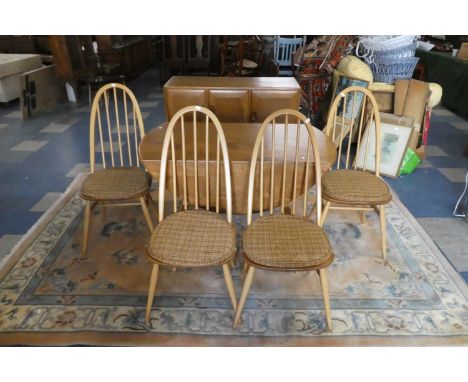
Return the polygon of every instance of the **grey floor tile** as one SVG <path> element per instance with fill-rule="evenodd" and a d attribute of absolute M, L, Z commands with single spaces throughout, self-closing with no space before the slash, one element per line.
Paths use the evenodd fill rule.
<path fill-rule="evenodd" d="M 20 163 L 33 153 L 33 151 L 12 151 L 8 152 L 8 155 L 0 155 L 0 163 Z"/>
<path fill-rule="evenodd" d="M 425 154 L 427 157 L 432 156 L 448 156 L 448 154 L 442 149 L 438 146 L 432 145 L 426 145 L 425 148 Z"/>
<path fill-rule="evenodd" d="M 431 163 L 426 159 L 422 160 L 421 162 L 418 166 L 418 167 L 423 168 L 428 168 L 433 167 Z"/>
<path fill-rule="evenodd" d="M 467 175 L 468 169 L 466 168 L 439 168 L 439 172 L 440 170 L 446 178 L 453 182 L 465 182 L 466 178 L 466 173 Z"/>
<path fill-rule="evenodd" d="M 50 124 L 45 128 L 39 131 L 42 133 L 61 133 L 67 130 L 72 124 L 68 123 L 59 123 L 53 122 Z"/>
<path fill-rule="evenodd" d="M 440 108 L 435 108 L 431 111 L 437 116 L 454 116 L 456 115 L 447 109 L 443 107 L 438 107 Z"/>
<path fill-rule="evenodd" d="M 46 145 L 48 141 L 29 140 L 25 140 L 10 149 L 12 151 L 26 151 L 33 152 L 38 150 L 42 147 Z"/>
<path fill-rule="evenodd" d="M 155 99 L 156 97 L 156 99 L 163 98 L 164 96 L 162 92 L 160 93 L 151 93 L 147 95 L 147 98 L 151 98 Z"/>
<path fill-rule="evenodd" d="M 150 112 L 148 111 L 141 111 L 142 118 L 145 119 L 149 116 Z M 130 113 L 129 116 L 129 120 L 133 120 L 133 113 Z"/>
<path fill-rule="evenodd" d="M 451 122 L 451 125 L 456 128 L 461 130 L 465 130 L 468 131 L 468 121 L 463 121 L 465 120 L 461 121 Z"/>
<path fill-rule="evenodd" d="M 5 118 L 16 118 L 21 119 L 22 117 L 22 113 L 19 111 L 12 111 L 4 115 Z"/>
<path fill-rule="evenodd" d="M 44 212 L 48 210 L 53 204 L 62 194 L 63 193 L 52 192 L 48 192 L 29 210 L 32 212 Z"/>
<path fill-rule="evenodd" d="M 7 124 L 0 124 L 0 129 L 2 129 L 8 126 Z"/>
<path fill-rule="evenodd" d="M 161 101 L 142 101 L 144 102 L 140 102 L 139 104 L 141 108 L 153 108 L 158 106 L 160 102 Z"/>
<path fill-rule="evenodd" d="M 6 234 L 7 235 L 3 235 L 0 239 L 0 260 L 6 255 L 10 252 L 10 251 L 15 245 L 22 237 L 22 235 L 18 235 Z"/>
<path fill-rule="evenodd" d="M 462 272 L 468 271 L 468 223 L 461 219 L 451 218 L 421 218 L 417 219 L 429 234 L 434 242 L 437 244 L 457 270 L 457 271 Z"/>
<path fill-rule="evenodd" d="M 89 163 L 80 163 L 76 165 L 75 165 L 72 170 L 69 171 L 66 175 L 66 177 L 76 177 L 78 174 L 83 173 L 88 173 L 90 172 L 90 168 Z M 96 164 L 95 166 L 95 170 L 99 170 L 103 168 L 102 164 Z"/>
<path fill-rule="evenodd" d="M 114 152 L 115 153 L 119 151 L 119 145 L 118 141 L 114 141 L 116 142 L 112 142 L 112 152 Z M 104 152 L 111 152 L 111 146 L 110 142 L 104 142 L 103 146 L 104 148 Z M 95 147 L 95 152 L 102 152 L 101 145 L 99 142 Z M 122 142 L 122 147 L 125 146 L 125 142 Z"/>

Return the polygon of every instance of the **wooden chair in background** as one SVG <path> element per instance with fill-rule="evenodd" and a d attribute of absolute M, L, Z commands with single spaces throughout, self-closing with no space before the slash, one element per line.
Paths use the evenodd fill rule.
<path fill-rule="evenodd" d="M 354 210 L 360 211 L 361 222 L 364 222 L 366 211 L 374 211 L 380 216 L 382 253 L 385 260 L 386 256 L 386 230 L 384 205 L 390 202 L 392 198 L 390 191 L 385 181 L 380 178 L 381 140 L 381 131 L 380 116 L 377 103 L 372 93 L 363 87 L 351 86 L 340 92 L 333 102 L 329 111 L 325 133 L 333 140 L 338 151 L 337 168 L 326 173 L 322 182 L 322 191 L 325 202 L 321 224 L 324 225 L 329 209 Z M 371 128 L 375 137 L 375 141 L 370 143 Z M 353 141 L 356 141 L 356 149 L 352 151 Z M 364 134 L 365 128 L 369 129 L 368 133 Z"/>
<path fill-rule="evenodd" d="M 232 220 L 232 202 L 230 164 L 225 137 L 219 119 L 209 110 L 199 106 L 188 106 L 178 111 L 169 122 L 163 144 L 160 168 L 159 193 L 159 223 L 153 233 L 147 248 L 148 259 L 153 263 L 146 310 L 146 322 L 150 319 L 151 309 L 155 293 L 160 266 L 181 267 L 197 267 L 222 266 L 227 287 L 233 308 L 237 308 L 237 300 L 228 264 L 232 261 L 236 253 L 236 235 Z M 173 213 L 165 217 L 164 211 L 165 206 L 166 174 L 168 174 L 167 188 L 173 192 Z M 222 183 L 223 177 L 225 186 L 226 218 L 220 215 L 220 200 L 223 189 Z M 183 187 L 183 202 L 181 211 L 178 211 L 177 200 L 177 187 Z M 194 196 L 194 210 L 189 210 L 189 194 Z M 186 129 L 186 116 L 190 117 L 194 129 Z M 175 147 L 182 147 L 182 158 L 176 158 Z M 216 150 L 209 151 L 210 144 L 214 139 Z M 178 184 L 180 170 L 182 174 L 182 184 Z M 189 158 L 193 158 L 193 164 L 188 164 Z M 189 186 L 194 192 L 189 193 Z M 193 183 L 188 181 L 193 177 Z M 221 164 L 224 171 L 220 171 Z"/>
<path fill-rule="evenodd" d="M 258 36 L 241 36 L 236 40 L 230 39 L 225 35 L 222 49 L 221 50 L 221 74 L 227 76 L 255 76 L 261 71 L 263 64 L 265 40 Z"/>
<path fill-rule="evenodd" d="M 242 311 L 251 285 L 256 268 L 274 271 L 317 271 L 320 277 L 327 325 L 330 331 L 332 327 L 326 268 L 335 259 L 328 239 L 320 224 L 322 216 L 321 179 L 321 171 L 319 153 L 313 127 L 303 114 L 293 110 L 285 109 L 272 113 L 263 123 L 255 143 L 250 166 L 248 193 L 247 227 L 243 236 L 243 248 L 247 272 L 233 326 L 240 325 Z M 317 225 L 307 218 L 307 192 L 314 178 L 317 186 L 316 219 Z M 286 188 L 286 182 L 292 182 L 292 215 L 285 215 Z M 275 178 L 281 182 L 280 190 L 281 206 L 280 214 L 275 214 L 274 203 Z M 259 218 L 252 221 L 254 198 L 254 184 L 257 180 L 258 192 Z M 297 185 L 299 185 L 304 197 L 301 216 L 296 216 Z M 275 155 L 280 156 L 282 150 L 282 157 L 275 166 Z M 287 152 L 287 147 L 294 147 L 294 153 Z M 265 165 L 270 167 L 270 175 L 265 170 Z M 307 160 L 299 166 L 299 158 Z M 281 170 L 279 176 L 275 176 L 276 170 Z M 264 179 L 268 176 L 270 181 L 268 185 Z M 266 209 L 270 209 L 268 215 L 264 216 Z M 267 129 L 271 135 L 271 141 L 267 135 Z M 314 158 L 314 166 L 309 165 Z M 299 173 L 305 175 L 300 178 Z"/>
<path fill-rule="evenodd" d="M 138 103 L 133 93 L 126 86 L 116 83 L 110 83 L 98 90 L 92 105 L 90 121 L 90 167 L 91 173 L 84 182 L 80 195 L 86 202 L 84 218 L 84 235 L 82 247 L 82 255 L 87 256 L 88 236 L 92 208 L 99 203 L 103 208 L 114 205 L 141 205 L 149 230 L 153 231 L 153 225 L 147 204 L 152 201 L 149 191 L 151 180 L 150 176 L 140 165 L 138 154 L 138 146 L 145 133 L 142 117 Z M 101 157 L 103 169 L 96 171 L 96 165 Z M 133 116 L 133 122 L 129 121 L 129 116 Z M 109 100 L 113 99 L 113 106 Z M 96 151 L 102 153 L 96 155 Z"/>
<path fill-rule="evenodd" d="M 211 36 L 194 35 L 192 36 L 187 36 L 186 47 L 186 53 L 185 72 L 191 73 L 196 72 L 204 72 L 205 76 L 209 74 L 209 70 L 211 57 Z"/>
<path fill-rule="evenodd" d="M 295 71 L 294 68 L 294 63 L 293 61 L 294 55 L 299 47 L 304 46 L 305 42 L 305 36 L 303 37 L 286 38 L 284 37 L 276 36 L 274 42 L 273 59 L 272 61 L 275 67 L 276 75 L 279 76 L 293 76 Z"/>

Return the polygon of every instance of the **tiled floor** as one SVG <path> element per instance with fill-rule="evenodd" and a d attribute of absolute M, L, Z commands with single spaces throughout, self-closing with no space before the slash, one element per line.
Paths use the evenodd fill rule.
<path fill-rule="evenodd" d="M 86 99 L 76 106 L 61 105 L 28 121 L 21 121 L 18 102 L 13 102 L 9 105 L 0 104 L 0 260 L 64 191 L 78 173 L 89 171 L 89 107 Z M 413 174 L 395 179 L 385 178 L 411 212 L 421 223 L 460 274 L 468 281 L 468 224 L 461 219 L 452 217 L 454 206 L 464 187 L 465 174 L 468 169 L 468 158 L 463 157 L 463 149 L 468 140 L 468 122 L 442 107 L 433 110 L 426 158 Z M 156 71 L 153 69 L 127 84 L 135 93 L 141 107 L 146 131 L 155 127 L 165 120 L 163 97 Z"/>

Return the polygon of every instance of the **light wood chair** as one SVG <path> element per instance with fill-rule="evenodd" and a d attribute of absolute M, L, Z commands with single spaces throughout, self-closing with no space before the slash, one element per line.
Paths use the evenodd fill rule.
<path fill-rule="evenodd" d="M 188 106 L 178 111 L 172 118 L 168 125 L 163 144 L 160 168 L 159 193 L 159 223 L 153 233 L 147 248 L 147 255 L 153 266 L 150 281 L 146 312 L 146 322 L 150 320 L 151 309 L 155 293 L 160 266 L 178 267 L 197 267 L 222 266 L 229 296 L 234 310 L 238 304 L 228 264 L 232 261 L 236 253 L 236 234 L 232 221 L 232 203 L 230 165 L 226 141 L 221 125 L 217 117 L 208 109 L 198 106 Z M 164 217 L 165 188 L 172 189 L 173 197 L 173 214 Z M 220 200 L 223 189 L 225 190 L 226 217 L 220 216 Z M 183 201 L 180 212 L 178 209 L 177 196 L 177 187 L 183 187 Z M 194 192 L 194 210 L 189 210 L 189 186 Z M 175 146 L 182 147 L 181 158 L 176 158 Z M 188 115 L 191 122 L 185 122 Z M 225 188 L 221 186 L 224 177 Z M 193 163 L 187 163 L 193 157 Z M 217 150 L 209 150 L 210 146 Z M 182 178 L 178 175 L 182 171 Z M 168 179 L 166 188 L 166 174 Z M 222 164 L 224 171 L 220 169 Z M 210 204 L 214 197 L 215 201 Z"/>
<path fill-rule="evenodd" d="M 263 122 L 255 143 L 250 166 L 248 196 L 247 227 L 243 237 L 243 247 L 247 273 L 233 325 L 240 325 L 242 311 L 251 285 L 255 269 L 259 268 L 274 271 L 317 271 L 320 278 L 328 330 L 332 330 L 332 324 L 328 291 L 326 267 L 332 263 L 334 256 L 327 237 L 320 224 L 316 224 L 307 218 L 307 191 L 313 184 L 314 179 L 317 186 L 316 221 L 321 222 L 322 203 L 321 192 L 321 171 L 319 154 L 314 129 L 307 118 L 295 110 L 283 109 L 273 113 Z M 255 182 L 259 182 L 258 192 L 259 217 L 252 222 Z M 301 216 L 296 216 L 296 204 L 298 196 L 297 184 L 303 196 Z M 276 188 L 281 194 L 280 215 L 273 209 Z M 292 200 L 292 215 L 285 215 L 286 200 Z M 286 195 L 286 182 L 292 182 L 291 195 Z M 275 187 L 275 178 L 281 182 L 280 188 Z M 294 153 L 287 152 L 288 147 L 293 147 Z M 267 129 L 271 135 L 271 140 L 267 134 Z M 269 209 L 269 213 L 264 217 L 264 213 Z M 314 160 L 313 168 L 309 163 Z M 263 182 L 268 177 L 270 182 Z M 274 162 L 278 157 L 278 163 Z M 299 177 L 299 173 L 304 175 Z"/>
<path fill-rule="evenodd" d="M 151 203 L 150 189 L 151 177 L 140 165 L 138 154 L 138 146 L 145 133 L 142 117 L 138 103 L 133 93 L 124 85 L 117 83 L 111 83 L 100 88 L 96 94 L 92 105 L 90 121 L 90 174 L 82 186 L 80 195 L 86 202 L 84 218 L 84 234 L 82 248 L 82 255 L 86 256 L 87 252 L 91 214 L 92 209 L 98 204 L 103 207 L 103 214 L 105 218 L 105 206 L 124 206 L 141 205 L 146 222 L 150 231 L 154 229 L 147 203 Z M 96 165 L 100 157 L 103 169 L 96 171 Z M 129 121 L 132 116 L 134 121 Z"/>
<path fill-rule="evenodd" d="M 381 242 L 383 258 L 386 259 L 386 233 L 384 205 L 390 202 L 392 198 L 391 193 L 386 183 L 380 177 L 381 141 L 381 129 L 380 116 L 377 103 L 372 93 L 366 88 L 351 86 L 340 92 L 333 102 L 329 111 L 325 133 L 333 140 L 338 151 L 337 168 L 326 173 L 322 182 L 322 191 L 325 202 L 322 218 L 322 226 L 330 209 L 355 210 L 360 212 L 361 222 L 365 223 L 365 211 L 374 211 L 380 216 L 381 232 Z M 366 128 L 374 130 L 375 142 L 370 141 L 371 134 L 364 134 Z M 373 172 L 369 171 L 368 163 L 370 162 Z"/>

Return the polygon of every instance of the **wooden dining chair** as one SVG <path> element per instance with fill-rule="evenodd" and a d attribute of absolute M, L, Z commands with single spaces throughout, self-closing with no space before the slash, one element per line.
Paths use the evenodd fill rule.
<path fill-rule="evenodd" d="M 201 106 L 188 106 L 178 111 L 171 119 L 168 125 L 163 143 L 160 167 L 159 194 L 159 223 L 155 229 L 147 246 L 147 255 L 153 266 L 150 281 L 145 320 L 149 321 L 158 278 L 159 266 L 180 267 L 199 267 L 222 266 L 228 292 L 233 308 L 236 309 L 237 299 L 228 265 L 236 254 L 236 234 L 232 221 L 232 202 L 230 165 L 226 141 L 220 122 L 213 112 Z M 173 213 L 165 217 L 165 194 L 166 188 L 173 192 Z M 226 216 L 220 215 L 220 201 L 223 189 L 225 196 Z M 179 211 L 177 201 L 177 188 L 183 192 L 183 202 Z M 181 148 L 181 157 L 176 158 L 176 147 Z M 194 200 L 189 200 L 189 194 L 194 196 Z M 210 151 L 210 146 L 217 148 Z M 188 209 L 193 202 L 193 209 Z"/>
<path fill-rule="evenodd" d="M 314 129 L 307 118 L 298 111 L 283 109 L 269 115 L 262 125 L 255 143 L 250 166 L 248 193 L 247 227 L 243 236 L 243 248 L 247 272 L 233 326 L 239 326 L 243 309 L 256 268 L 274 271 L 317 271 L 320 278 L 328 330 L 332 330 L 332 324 L 329 299 L 326 267 L 332 263 L 334 256 L 327 237 L 320 224 L 316 224 L 307 218 L 307 192 L 313 185 L 313 179 L 317 186 L 316 219 L 320 223 L 322 210 L 321 185 L 321 171 L 319 154 Z M 300 216 L 296 216 L 296 201 L 303 194 L 302 210 Z M 290 216 L 286 213 L 286 202 L 289 198 L 293 202 Z M 259 217 L 252 221 L 254 203 L 258 206 Z M 280 201 L 280 211 L 275 211 L 276 201 Z M 254 189 L 259 194 L 254 197 Z M 274 192 L 279 192 L 279 200 Z M 258 187 L 253 186 L 257 181 Z"/>
<path fill-rule="evenodd" d="M 86 257 L 89 235 L 89 231 L 92 208 L 99 204 L 103 209 L 104 215 L 106 206 L 126 206 L 141 205 L 146 222 L 150 231 L 154 230 L 148 206 L 152 201 L 150 191 L 151 176 L 140 166 L 138 154 L 138 146 L 145 133 L 140 109 L 136 98 L 129 88 L 119 83 L 111 83 L 100 88 L 94 98 L 91 111 L 90 124 L 90 174 L 85 181 L 81 189 L 80 197 L 86 201 L 84 217 L 84 234 L 82 248 L 82 255 Z M 100 158 L 103 169 L 95 170 Z"/>
<path fill-rule="evenodd" d="M 381 129 L 380 116 L 377 103 L 372 93 L 366 88 L 352 86 L 341 91 L 334 100 L 329 111 L 325 133 L 333 140 L 338 151 L 338 157 L 336 168 L 326 173 L 322 182 L 322 191 L 325 202 L 322 218 L 322 226 L 330 209 L 349 210 L 360 211 L 361 223 L 365 221 L 365 211 L 374 211 L 380 216 L 382 253 L 385 260 L 386 256 L 386 237 L 385 212 L 384 205 L 390 202 L 392 198 L 391 193 L 386 183 L 380 176 L 381 144 Z M 373 135 L 375 138 L 374 142 L 369 138 Z"/>

